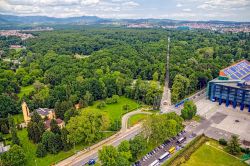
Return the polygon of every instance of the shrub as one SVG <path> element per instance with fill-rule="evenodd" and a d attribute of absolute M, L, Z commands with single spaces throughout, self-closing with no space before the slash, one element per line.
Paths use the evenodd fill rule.
<path fill-rule="evenodd" d="M 41 143 L 39 143 L 37 147 L 36 154 L 37 157 L 45 157 L 47 153 L 47 152 L 44 145 Z"/>
<path fill-rule="evenodd" d="M 106 101 L 107 104 L 113 104 L 118 103 L 119 97 L 118 95 L 113 95 L 111 98 L 107 98 Z"/>
<path fill-rule="evenodd" d="M 225 139 L 221 138 L 220 140 L 219 138 L 219 144 L 226 146 L 227 145 L 227 141 Z"/>
<path fill-rule="evenodd" d="M 131 107 L 127 104 L 126 104 L 124 105 L 123 106 L 123 110 L 128 111 L 130 108 Z"/>
<path fill-rule="evenodd" d="M 107 104 L 112 104 L 113 102 L 112 98 L 107 98 L 106 101 Z"/>
<path fill-rule="evenodd" d="M 106 103 L 104 102 L 100 102 L 97 106 L 98 109 L 101 109 L 105 107 L 106 105 Z"/>

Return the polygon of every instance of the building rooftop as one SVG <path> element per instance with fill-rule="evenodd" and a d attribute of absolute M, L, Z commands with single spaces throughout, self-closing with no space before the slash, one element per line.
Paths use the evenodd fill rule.
<path fill-rule="evenodd" d="M 47 116 L 51 113 L 49 112 L 54 110 L 53 109 L 45 108 L 39 108 L 35 110 L 38 114 L 43 116 Z M 32 117 L 33 112 L 29 114 L 31 114 Z"/>
<path fill-rule="evenodd" d="M 230 79 L 241 80 L 250 81 L 250 64 L 247 60 L 243 60 L 226 68 L 222 70 L 221 70 L 219 75 L 221 76 L 225 76 L 229 78 Z"/>

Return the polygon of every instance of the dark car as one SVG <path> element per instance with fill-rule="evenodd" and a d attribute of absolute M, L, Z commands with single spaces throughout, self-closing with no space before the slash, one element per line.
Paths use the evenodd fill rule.
<path fill-rule="evenodd" d="M 88 165 L 94 165 L 95 164 L 95 160 L 94 159 L 90 159 L 88 162 Z"/>

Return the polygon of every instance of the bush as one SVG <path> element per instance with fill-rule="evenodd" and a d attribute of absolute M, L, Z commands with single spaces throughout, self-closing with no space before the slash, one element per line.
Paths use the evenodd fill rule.
<path fill-rule="evenodd" d="M 4 123 L 1 127 L 1 130 L 3 134 L 9 134 L 9 130 L 7 125 L 5 124 Z"/>
<path fill-rule="evenodd" d="M 227 141 L 225 139 L 221 138 L 220 140 L 219 138 L 219 144 L 226 146 L 227 145 Z"/>
<path fill-rule="evenodd" d="M 241 148 L 243 147 L 240 148 L 242 153 L 249 154 L 250 154 L 250 149 L 248 148 Z"/>
<path fill-rule="evenodd" d="M 45 146 L 41 143 L 39 143 L 37 147 L 36 154 L 37 157 L 45 157 L 47 153 Z"/>
<path fill-rule="evenodd" d="M 128 111 L 130 108 L 131 107 L 127 104 L 126 104 L 124 105 L 123 106 L 123 110 Z"/>
<path fill-rule="evenodd" d="M 112 104 L 113 102 L 112 98 L 107 98 L 106 101 L 107 104 Z"/>
<path fill-rule="evenodd" d="M 107 104 L 113 104 L 118 103 L 119 97 L 118 95 L 113 95 L 111 98 L 107 98 L 106 101 Z"/>
<path fill-rule="evenodd" d="M 101 109 L 105 107 L 106 105 L 106 103 L 104 102 L 102 102 L 98 104 L 97 107 L 99 109 Z"/>

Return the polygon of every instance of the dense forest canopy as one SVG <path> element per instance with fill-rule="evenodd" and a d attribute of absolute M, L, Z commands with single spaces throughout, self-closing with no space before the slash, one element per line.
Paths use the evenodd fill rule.
<path fill-rule="evenodd" d="M 241 59 L 250 59 L 250 40 L 249 33 L 225 34 L 216 32 L 192 30 L 187 31 L 156 29 L 134 29 L 112 28 L 87 28 L 79 30 L 59 30 L 44 32 L 31 32 L 36 37 L 25 41 L 14 38 L 0 37 L 0 44 L 3 51 L 0 63 L 0 97 L 13 104 L 13 108 L 20 109 L 17 107 L 24 98 L 32 109 L 40 107 L 59 108 L 69 108 L 75 104 L 80 103 L 86 105 L 90 104 L 88 99 L 98 100 L 117 95 L 123 95 L 151 105 L 158 105 L 162 91 L 161 85 L 164 83 L 166 59 L 167 37 L 171 36 L 170 51 L 170 84 L 172 88 L 172 98 L 173 102 L 177 102 L 189 94 L 197 90 L 206 86 L 207 82 L 218 75 L 218 71 L 232 63 Z M 21 88 L 33 85 L 34 89 L 30 93 L 17 98 Z M 7 49 L 10 44 L 21 44 L 27 48 L 20 50 Z M 7 115 L 5 105 L 1 105 L 0 116 L 4 119 Z M 5 59 L 19 60 L 21 65 L 13 64 L 13 61 L 6 61 Z M 65 111 L 56 114 L 63 119 Z M 11 113 L 15 113 L 20 110 L 11 110 Z"/>

